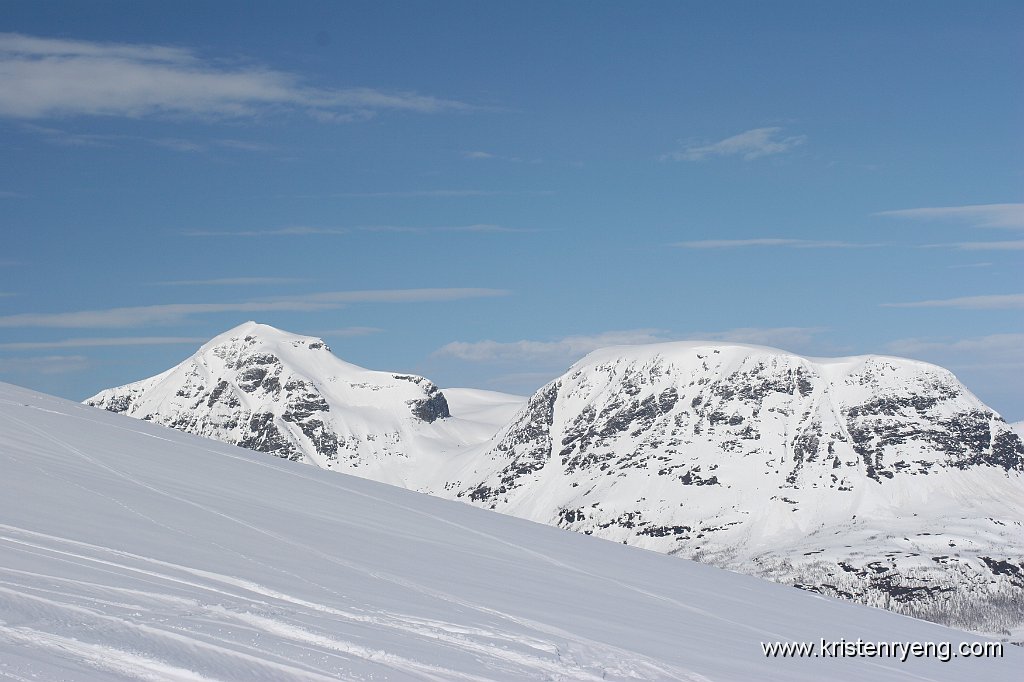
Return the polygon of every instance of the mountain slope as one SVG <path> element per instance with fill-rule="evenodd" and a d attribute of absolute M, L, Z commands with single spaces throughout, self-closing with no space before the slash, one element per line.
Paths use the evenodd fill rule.
<path fill-rule="evenodd" d="M 947 642 L 974 641 L 971 635 L 862 606 L 840 602 L 709 567 L 627 547 L 236 448 L 0 383 L 0 678 L 71 681 L 118 679 L 179 680 L 602 680 L 902 680 L 1017 679 L 1024 652 L 1008 646 L 1004 658 L 955 658 L 947 664 L 935 658 L 767 658 L 760 642 L 839 640 Z"/>
<path fill-rule="evenodd" d="M 102 392 L 84 402 L 88 404 L 255 450 L 408 487 L 416 487 L 436 469 L 435 453 L 488 439 L 498 426 L 487 421 L 488 413 L 477 419 L 452 419 L 446 397 L 434 384 L 419 376 L 367 370 L 336 358 L 321 339 L 292 334 L 250 321 L 216 337 L 179 365 L 155 377 Z M 473 404 L 473 393 L 460 389 L 460 404 Z M 498 405 L 507 403 L 509 397 L 496 393 Z"/>
<path fill-rule="evenodd" d="M 979 630 L 1021 638 L 1024 609 L 1024 446 L 1008 425 L 941 368 L 908 360 L 875 356 L 814 360 L 762 347 L 689 342 L 605 349 L 591 354 L 533 396 L 524 410 L 475 458 L 454 474 L 456 495 L 503 512 L 589 534 L 702 561 Z"/>

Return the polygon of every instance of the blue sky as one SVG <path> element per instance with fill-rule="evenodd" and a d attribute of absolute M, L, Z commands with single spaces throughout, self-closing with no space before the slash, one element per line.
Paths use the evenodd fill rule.
<path fill-rule="evenodd" d="M 366 367 L 422 373 L 440 384 L 529 392 L 601 345 L 694 337 L 762 343 L 810 355 L 895 354 L 944 364 L 1008 420 L 1024 419 L 1023 149 L 1024 5 L 1018 2 L 784 3 L 264 3 L 6 2 L 0 20 L 0 379 L 72 398 L 155 374 L 188 356 L 203 340 L 248 319 L 326 338 L 339 356 Z"/>

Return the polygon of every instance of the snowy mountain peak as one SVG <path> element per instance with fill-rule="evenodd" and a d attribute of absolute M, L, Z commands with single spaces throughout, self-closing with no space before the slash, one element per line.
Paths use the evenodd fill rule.
<path fill-rule="evenodd" d="M 451 416 L 445 396 L 433 383 L 419 376 L 368 370 L 338 359 L 321 339 L 293 334 L 249 321 L 214 338 L 184 362 L 155 377 L 102 392 L 85 401 L 89 404 L 246 447 L 329 468 L 378 468 L 390 458 L 410 458 L 416 450 L 409 445 L 421 435 L 424 426 Z"/>
<path fill-rule="evenodd" d="M 211 349 L 216 346 L 233 345 L 240 339 L 246 343 L 252 345 L 256 344 L 270 346 L 277 346 L 297 348 L 309 348 L 313 350 L 329 349 L 321 338 L 299 335 L 284 331 L 275 327 L 253 321 L 248 321 L 214 337 L 200 348 L 200 353 Z"/>
<path fill-rule="evenodd" d="M 457 495 L 484 506 L 529 519 L 883 605 L 896 605 L 921 616 L 938 603 L 959 600 L 995 617 L 985 622 L 961 621 L 963 627 L 1002 627 L 1020 620 L 998 604 L 1024 591 L 1024 445 L 1009 425 L 962 386 L 951 373 L 934 365 L 880 355 L 816 360 L 764 347 L 687 342 L 603 349 L 589 355 L 540 390 L 452 485 Z"/>

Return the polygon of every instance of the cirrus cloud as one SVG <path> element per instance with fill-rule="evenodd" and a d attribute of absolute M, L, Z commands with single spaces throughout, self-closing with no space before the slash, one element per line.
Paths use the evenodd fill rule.
<path fill-rule="evenodd" d="M 903 209 L 882 211 L 873 215 L 880 216 L 929 221 L 949 221 L 967 223 L 977 227 L 1016 229 L 1024 229 L 1024 203 L 1001 203 L 999 204 L 987 204 Z"/>
<path fill-rule="evenodd" d="M 304 112 L 324 121 L 361 120 L 385 110 L 425 113 L 471 109 L 465 103 L 409 92 L 392 92 L 366 87 L 336 88 L 311 86 L 294 74 L 259 65 L 227 65 L 205 58 L 187 48 L 156 45 L 107 43 L 40 37 L 14 33 L 0 33 L 0 116 L 22 119 L 33 119 L 81 115 L 139 117 L 162 115 L 193 117 L 247 117 L 275 110 Z"/>
<path fill-rule="evenodd" d="M 682 149 L 662 155 L 662 160 L 686 161 L 700 161 L 712 157 L 738 156 L 746 160 L 751 160 L 766 156 L 779 154 L 789 151 L 795 147 L 804 144 L 808 138 L 804 135 L 782 136 L 782 127 L 763 127 L 745 131 L 718 141 L 706 144 L 687 144 Z"/>
<path fill-rule="evenodd" d="M 855 248 L 874 248 L 882 245 L 875 243 L 859 243 L 840 241 L 813 240 L 790 238 L 776 238 L 721 239 L 674 242 L 670 245 L 680 248 L 697 250 L 742 248 L 755 247 L 778 247 L 812 249 L 819 248 L 838 248 L 842 249 Z"/>
<path fill-rule="evenodd" d="M 983 295 L 898 303 L 884 303 L 881 307 L 906 308 L 947 308 L 970 309 L 1024 309 L 1024 294 L 1001 294 L 999 295 Z"/>
<path fill-rule="evenodd" d="M 230 303 L 174 303 L 54 313 L 23 313 L 0 316 L 0 328 L 119 328 L 180 323 L 196 315 L 245 312 L 309 312 L 333 310 L 349 304 L 368 303 L 408 303 L 441 302 L 509 295 L 507 290 L 481 288 L 422 288 L 416 289 L 367 290 L 320 292 Z"/>

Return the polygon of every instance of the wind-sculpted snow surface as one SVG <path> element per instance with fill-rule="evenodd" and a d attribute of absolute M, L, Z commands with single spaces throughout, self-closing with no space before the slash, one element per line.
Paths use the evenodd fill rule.
<path fill-rule="evenodd" d="M 459 476 L 458 496 L 506 513 L 658 551 L 693 558 L 829 594 L 843 596 L 967 628 L 1024 639 L 1024 447 L 1010 426 L 961 386 L 952 374 L 938 367 L 908 360 L 871 356 L 815 361 L 772 349 L 747 346 L 676 343 L 597 350 L 533 396 L 525 408 Z"/>
<path fill-rule="evenodd" d="M 1003 658 L 956 658 L 946 664 L 935 658 L 767 658 L 760 643 L 780 641 L 958 642 L 978 639 L 965 633 L 684 561 L 241 449 L 0 384 L 0 680 L 108 680 L 521 680 L 906 680 L 1017 679 L 1024 653 L 1009 646 Z"/>

